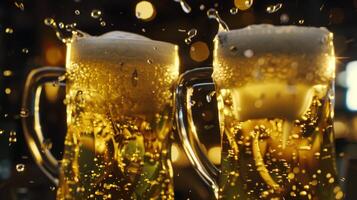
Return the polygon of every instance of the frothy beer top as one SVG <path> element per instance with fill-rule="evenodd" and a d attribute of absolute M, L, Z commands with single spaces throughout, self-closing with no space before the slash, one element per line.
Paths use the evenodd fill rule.
<path fill-rule="evenodd" d="M 101 107 L 111 107 L 113 112 L 138 114 L 143 114 L 159 112 L 164 107 L 171 103 L 171 91 L 174 82 L 177 78 L 179 73 L 178 50 L 177 46 L 166 42 L 155 41 L 140 35 L 119 31 L 115 31 L 99 36 L 86 36 L 73 39 L 72 43 L 68 44 L 67 51 L 67 62 L 66 66 L 69 72 L 69 82 L 70 92 L 77 92 L 81 90 L 86 100 L 92 104 L 90 107 L 94 109 L 101 109 Z"/>
<path fill-rule="evenodd" d="M 214 74 L 214 78 L 218 85 L 222 84 L 234 87 L 243 85 L 256 81 L 265 82 L 288 82 L 293 84 L 302 82 L 311 85 L 325 83 L 334 78 L 335 62 L 334 52 L 332 40 L 334 35 L 324 28 L 289 26 L 253 25 L 242 29 L 225 32 L 220 32 L 215 39 Z"/>

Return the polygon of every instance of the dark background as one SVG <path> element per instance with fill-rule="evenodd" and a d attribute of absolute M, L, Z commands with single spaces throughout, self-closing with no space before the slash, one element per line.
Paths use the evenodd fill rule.
<path fill-rule="evenodd" d="M 357 114 L 346 107 L 346 93 L 347 89 L 344 83 L 344 71 L 347 63 L 357 59 L 357 0 L 294 0 L 284 1 L 262 0 L 254 2 L 251 8 L 245 11 L 239 10 L 237 14 L 231 14 L 230 9 L 235 7 L 234 0 L 186 0 L 193 10 L 187 14 L 182 10 L 180 4 L 172 0 L 150 0 L 156 10 L 156 16 L 151 21 L 144 21 L 137 18 L 135 14 L 135 6 L 139 1 L 133 0 L 18 0 L 0 0 L 0 199 L 55 199 L 55 190 L 51 182 L 45 177 L 34 163 L 25 143 L 20 122 L 21 99 L 25 78 L 31 69 L 43 66 L 64 66 L 65 60 L 65 46 L 56 36 L 54 30 L 44 24 L 44 18 L 52 17 L 58 25 L 61 21 L 65 24 L 76 23 L 78 29 L 93 35 L 98 35 L 114 30 L 121 30 L 138 33 L 153 39 L 171 42 L 180 46 L 181 71 L 203 66 L 209 66 L 212 61 L 212 41 L 218 29 L 218 25 L 216 21 L 207 17 L 206 12 L 209 8 L 215 8 L 231 29 L 241 28 L 251 24 L 267 23 L 276 25 L 323 26 L 333 32 L 337 58 L 336 113 L 336 120 L 335 129 L 339 171 L 341 175 L 341 181 L 347 193 L 347 199 L 357 199 L 356 193 L 352 186 L 356 185 L 357 171 L 357 150 L 355 142 L 357 138 Z M 59 91 L 48 88 L 42 98 L 44 132 L 48 133 L 53 145 L 52 151 L 60 159 L 65 132 L 65 108 L 62 102 L 64 95 L 64 91 L 62 87 Z M 175 191 L 176 199 L 212 199 L 212 194 L 191 168 L 183 154 L 179 150 L 179 159 L 174 163 L 175 185 Z M 209 149 L 220 144 L 216 120 L 216 111 L 212 106 L 214 101 L 196 110 L 198 128 L 201 132 L 200 136 Z M 283 7 L 275 13 L 266 13 L 266 7 L 277 3 L 282 3 Z M 197 35 L 192 39 L 191 44 L 186 44 L 187 32 L 193 28 L 198 29 Z M 91 18 L 91 12 L 95 9 L 102 11 L 101 19 Z M 19 164 L 24 164 L 26 169 L 22 172 L 18 172 L 15 166 Z M 198 102 L 204 100 L 201 95 L 196 97 Z M 59 29 L 65 35 L 69 35 L 65 29 Z M 281 20 L 282 16 L 288 16 L 288 21 Z M 100 21 L 105 21 L 106 26 L 101 26 Z M 75 14 L 75 10 L 80 10 L 80 15 Z"/>

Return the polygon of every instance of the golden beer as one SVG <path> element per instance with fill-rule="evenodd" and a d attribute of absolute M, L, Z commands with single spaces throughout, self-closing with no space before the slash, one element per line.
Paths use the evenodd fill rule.
<path fill-rule="evenodd" d="M 113 32 L 97 37 L 87 36 L 75 38 L 67 45 L 66 77 L 67 133 L 65 140 L 65 146 L 63 158 L 60 163 L 59 185 L 57 193 L 57 199 L 124 199 L 174 199 L 172 166 L 170 160 L 171 134 L 173 114 L 172 95 L 173 83 L 177 79 L 179 71 L 177 46 L 168 43 L 156 41 L 134 34 L 122 32 Z"/>
<path fill-rule="evenodd" d="M 213 69 L 213 79 L 216 86 L 222 137 L 222 157 L 221 172 L 218 182 L 218 199 L 311 199 L 316 200 L 343 199 L 343 194 L 338 184 L 339 180 L 336 173 L 334 143 L 333 126 L 335 59 L 331 33 L 323 28 L 313 28 L 289 26 L 283 27 L 276 27 L 268 25 L 249 26 L 244 29 L 219 33 L 215 41 L 215 51 Z"/>

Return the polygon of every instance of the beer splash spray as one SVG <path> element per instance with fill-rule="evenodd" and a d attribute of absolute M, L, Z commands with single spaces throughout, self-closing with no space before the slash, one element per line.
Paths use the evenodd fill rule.
<path fill-rule="evenodd" d="M 191 8 L 189 4 L 184 0 L 173 0 L 176 2 L 180 3 L 182 10 L 186 13 L 190 13 L 192 9 Z"/>
<path fill-rule="evenodd" d="M 218 22 L 219 26 L 219 30 L 217 31 L 225 31 L 225 32 L 229 31 L 229 28 L 227 24 L 223 21 L 219 15 L 217 10 L 213 8 L 211 8 L 207 11 L 207 15 L 209 19 L 214 19 Z"/>
<path fill-rule="evenodd" d="M 72 42 L 72 38 L 75 37 L 82 37 L 86 35 L 87 34 L 83 32 L 76 29 L 77 24 L 76 23 L 68 24 L 65 25 L 62 23 L 57 24 L 53 18 L 45 18 L 44 20 L 44 24 L 47 26 L 51 27 L 55 32 L 56 33 L 56 37 L 62 42 L 66 44 Z M 67 37 L 59 30 L 64 28 L 67 32 L 71 33 L 71 35 Z"/>
<path fill-rule="evenodd" d="M 195 28 L 191 29 L 187 32 L 187 36 L 189 36 L 185 39 L 185 43 L 187 44 L 190 44 L 191 43 L 193 38 L 196 36 L 198 31 L 196 30 L 198 29 L 193 29 Z"/>

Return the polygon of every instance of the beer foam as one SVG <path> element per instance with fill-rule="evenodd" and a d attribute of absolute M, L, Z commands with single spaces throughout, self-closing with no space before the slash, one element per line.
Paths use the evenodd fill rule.
<path fill-rule="evenodd" d="M 249 82 L 256 80 L 260 82 L 265 80 L 271 82 L 272 80 L 281 81 L 291 81 L 304 82 L 312 85 L 327 81 L 334 77 L 334 70 L 335 66 L 334 59 L 334 52 L 332 40 L 332 34 L 325 28 L 306 27 L 296 26 L 276 26 L 262 24 L 264 25 L 254 25 L 241 29 L 218 33 L 215 39 L 214 68 L 214 72 L 213 77 L 218 84 L 233 85 L 231 86 L 243 85 Z"/>
<path fill-rule="evenodd" d="M 99 36 L 88 36 L 76 39 L 67 47 L 67 62 L 66 66 L 72 79 L 73 86 L 83 90 L 83 94 L 88 90 L 96 94 L 90 100 L 96 101 L 100 108 L 104 104 L 111 104 L 110 106 L 114 108 L 114 112 L 127 113 L 152 113 L 159 112 L 172 101 L 172 87 L 179 74 L 178 49 L 176 45 L 170 43 L 152 40 L 146 37 L 131 33 L 119 31 L 115 31 Z"/>

